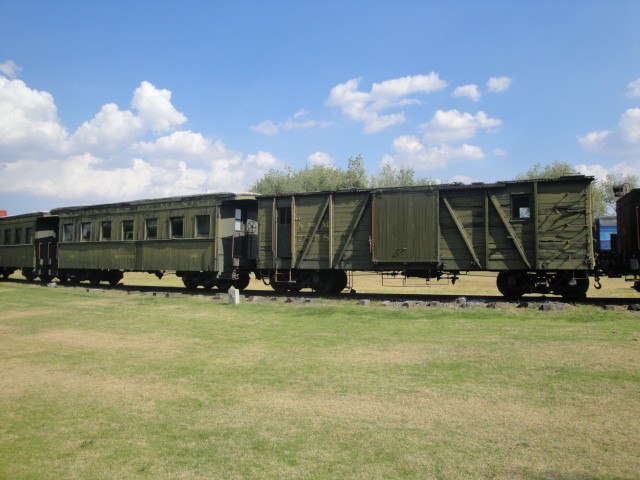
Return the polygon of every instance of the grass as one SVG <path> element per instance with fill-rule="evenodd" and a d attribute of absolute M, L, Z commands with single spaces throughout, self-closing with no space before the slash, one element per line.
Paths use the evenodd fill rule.
<path fill-rule="evenodd" d="M 640 344 L 640 314 L 623 310 L 610 311 L 584 306 L 549 312 L 511 308 L 385 308 L 376 303 L 366 308 L 349 301 L 297 304 L 263 301 L 232 306 L 209 297 L 165 297 L 110 291 L 52 288 L 0 282 L 0 478 L 154 478 L 180 479 L 309 478 L 431 478 L 634 479 L 640 469 Z"/>

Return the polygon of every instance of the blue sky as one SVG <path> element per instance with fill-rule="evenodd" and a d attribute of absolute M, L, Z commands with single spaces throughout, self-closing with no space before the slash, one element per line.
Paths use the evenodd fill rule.
<path fill-rule="evenodd" d="M 640 172 L 640 2 L 634 1 L 269 1 L 65 1 L 0 0 L 0 208 L 15 214 L 70 205 L 216 191 L 242 191 L 271 168 L 300 167 L 313 164 L 346 167 L 348 158 L 361 154 L 370 175 L 384 163 L 416 170 L 416 174 L 445 182 L 506 181 L 537 163 L 567 162 L 588 175 Z"/>

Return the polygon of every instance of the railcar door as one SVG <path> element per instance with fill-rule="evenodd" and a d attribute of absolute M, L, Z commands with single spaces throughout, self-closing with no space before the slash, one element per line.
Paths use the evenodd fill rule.
<path fill-rule="evenodd" d="M 373 201 L 373 254 L 374 262 L 397 264 L 420 263 L 438 263 L 439 256 L 438 191 L 383 191 L 375 194 Z"/>
<path fill-rule="evenodd" d="M 57 238 L 58 234 L 58 216 L 47 216 L 36 219 L 36 228 L 34 240 L 34 245 L 36 261 L 36 270 L 41 277 L 50 275 L 53 276 L 57 275 L 58 263 Z"/>

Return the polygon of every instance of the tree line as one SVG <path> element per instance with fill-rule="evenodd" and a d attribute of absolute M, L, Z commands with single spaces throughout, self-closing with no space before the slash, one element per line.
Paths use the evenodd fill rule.
<path fill-rule="evenodd" d="M 294 193 L 317 191 L 351 190 L 358 189 L 431 185 L 437 183 L 434 179 L 427 177 L 417 177 L 413 168 L 395 168 L 388 164 L 383 165 L 376 173 L 370 176 L 365 172 L 363 156 L 349 157 L 347 168 L 320 166 L 310 166 L 299 169 L 286 168 L 282 170 L 272 169 L 249 187 L 250 191 L 261 194 Z M 593 192 L 593 209 L 594 217 L 614 212 L 616 199 L 613 190 L 614 186 L 626 184 L 631 188 L 639 187 L 639 178 L 635 175 L 622 175 L 609 173 L 604 180 L 595 181 Z M 516 180 L 543 178 L 555 178 L 579 173 L 569 163 L 556 161 L 547 165 L 536 163 L 527 171 L 516 176 Z"/>

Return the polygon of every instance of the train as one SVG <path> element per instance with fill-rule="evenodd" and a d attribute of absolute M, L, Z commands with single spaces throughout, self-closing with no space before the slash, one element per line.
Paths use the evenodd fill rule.
<path fill-rule="evenodd" d="M 498 292 L 510 300 L 532 293 L 555 294 L 572 301 L 585 298 L 593 276 L 598 287 L 600 276 L 626 276 L 640 292 L 638 213 L 640 190 L 633 190 L 620 197 L 614 226 L 607 218 L 592 218 L 592 176 L 570 175 L 559 178 L 505 181 L 492 183 L 453 184 L 268 195 L 219 193 L 84 206 L 57 208 L 42 212 L 0 218 L 0 275 L 6 278 L 19 269 L 28 280 L 82 282 L 119 284 L 125 272 L 147 272 L 161 277 L 168 272 L 178 275 L 187 289 L 246 289 L 252 276 L 270 285 L 276 292 L 297 292 L 307 288 L 322 294 L 335 294 L 353 286 L 353 272 L 375 272 L 386 278 L 431 282 L 445 279 L 453 283 L 468 272 L 495 272 Z"/>

